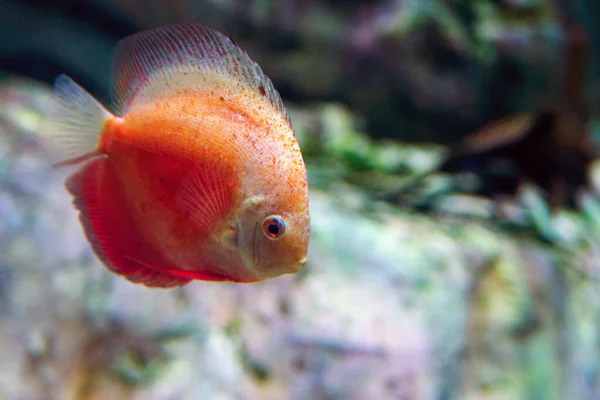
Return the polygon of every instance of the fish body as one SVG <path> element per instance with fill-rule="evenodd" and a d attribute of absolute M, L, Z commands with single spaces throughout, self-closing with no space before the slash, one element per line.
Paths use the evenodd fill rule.
<path fill-rule="evenodd" d="M 118 112 L 112 115 L 80 87 L 65 76 L 58 77 L 44 130 L 46 136 L 56 139 L 67 151 L 66 158 L 56 165 L 83 165 L 67 181 L 67 189 L 72 195 L 86 234 L 97 256 L 111 271 L 148 286 L 171 287 L 185 284 L 194 279 L 220 281 L 253 282 L 300 270 L 305 266 L 309 234 L 308 192 L 304 162 L 292 128 L 279 95 L 257 65 L 226 36 L 199 24 L 179 24 L 143 32 L 123 40 L 118 47 L 115 65 L 115 95 Z"/>

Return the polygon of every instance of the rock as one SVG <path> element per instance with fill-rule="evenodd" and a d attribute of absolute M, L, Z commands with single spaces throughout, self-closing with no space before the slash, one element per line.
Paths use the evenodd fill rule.
<path fill-rule="evenodd" d="M 522 233 L 508 232 L 486 220 L 462 219 L 450 213 L 426 215 L 370 201 L 365 189 L 349 184 L 334 173 L 318 177 L 328 184 L 310 188 L 311 240 L 308 269 L 300 273 L 253 284 L 194 282 L 180 289 L 156 290 L 133 284 L 108 272 L 92 255 L 63 186 L 66 171 L 50 170 L 45 152 L 34 143 L 36 124 L 19 120 L 38 121 L 40 99 L 48 90 L 29 81 L 13 81 L 0 87 L 2 110 L 25 108 L 27 112 L 0 113 L 2 165 L 0 176 L 0 337 L 0 399 L 225 399 L 506 398 L 594 398 L 598 392 L 594 371 L 598 370 L 599 304 L 597 283 L 587 278 L 600 266 L 596 239 L 578 247 L 568 232 L 570 247 L 552 246 Z M 310 127 L 319 118 L 308 109 L 296 109 L 294 125 Z M 306 157 L 310 170 L 326 162 L 328 156 Z M 316 114 L 331 112 L 332 108 L 315 109 Z M 304 148 L 311 136 L 300 136 Z M 315 137 L 331 137 L 332 131 Z"/>

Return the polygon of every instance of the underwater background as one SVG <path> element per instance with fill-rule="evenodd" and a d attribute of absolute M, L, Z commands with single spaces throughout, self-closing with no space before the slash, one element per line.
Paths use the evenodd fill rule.
<path fill-rule="evenodd" d="M 108 399 L 600 399 L 600 165 L 595 162 L 600 135 L 600 24 L 600 3 L 593 0 L 168 0 L 0 0 L 0 400 Z M 108 104 L 112 48 L 118 40 L 141 29 L 188 20 L 205 23 L 231 36 L 263 68 L 283 97 L 307 165 L 310 191 L 311 233 L 308 267 L 300 273 L 253 284 L 195 282 L 173 290 L 148 289 L 111 274 L 94 257 L 63 185 L 68 171 L 50 168 L 51 157 L 38 140 L 41 112 L 55 77 L 64 72 Z"/>

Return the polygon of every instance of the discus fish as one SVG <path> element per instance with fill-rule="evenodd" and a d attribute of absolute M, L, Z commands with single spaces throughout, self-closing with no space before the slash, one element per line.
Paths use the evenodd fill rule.
<path fill-rule="evenodd" d="M 111 113 L 85 90 L 65 75 L 57 78 L 41 134 L 51 138 L 67 153 L 55 166 L 77 165 L 81 167 L 65 181 L 87 238 L 97 256 L 109 270 L 130 280 L 151 287 L 181 286 L 193 280 L 254 282 L 296 272 L 305 266 L 309 239 L 308 189 L 305 165 L 294 132 L 279 94 L 257 64 L 227 36 L 201 24 L 184 23 L 143 31 L 122 40 L 117 46 L 113 71 L 115 113 Z"/>

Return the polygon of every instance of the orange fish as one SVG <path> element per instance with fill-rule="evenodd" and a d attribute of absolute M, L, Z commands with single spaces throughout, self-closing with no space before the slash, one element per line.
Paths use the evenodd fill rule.
<path fill-rule="evenodd" d="M 306 171 L 301 152 L 280 96 L 257 64 L 227 36 L 200 24 L 186 23 L 148 30 L 125 38 L 117 47 L 114 68 L 115 113 L 111 113 L 75 82 L 63 75 L 57 79 L 42 131 L 68 152 L 56 166 L 83 164 L 65 183 L 80 214 L 80 221 L 97 257 L 112 271 L 134 282 L 153 287 L 181 286 L 193 280 L 252 282 L 296 272 L 305 266 L 309 236 L 308 192 Z"/>

